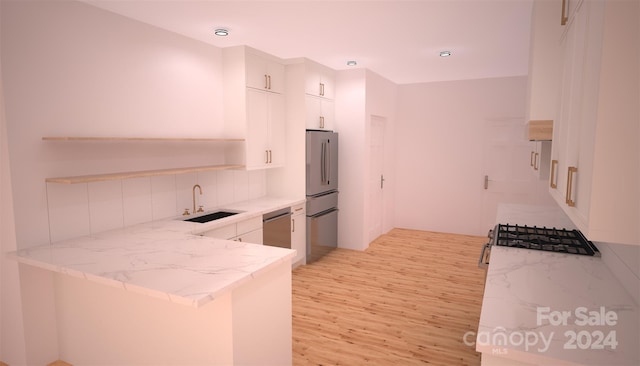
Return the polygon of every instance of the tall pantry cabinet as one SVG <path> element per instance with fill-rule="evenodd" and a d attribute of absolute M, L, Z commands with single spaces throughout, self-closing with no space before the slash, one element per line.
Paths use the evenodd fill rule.
<path fill-rule="evenodd" d="M 258 169 L 280 167 L 285 164 L 285 68 L 282 62 L 275 57 L 246 46 L 223 48 L 223 69 L 225 134 L 229 137 L 242 137 L 246 139 L 244 151 L 240 152 L 236 151 L 232 152 L 229 160 L 240 164 L 244 162 L 246 169 Z"/>
<path fill-rule="evenodd" d="M 640 15 L 637 1 L 575 0 L 564 15 L 565 30 L 560 39 L 562 55 L 559 106 L 554 127 L 550 177 L 550 193 L 576 225 L 590 240 L 634 244 L 640 244 L 640 139 L 639 86 L 640 44 L 638 28 Z"/>
<path fill-rule="evenodd" d="M 310 59 L 302 58 L 297 58 L 286 61 L 286 139 L 286 165 L 282 168 L 268 171 L 268 194 L 279 196 L 305 197 L 306 171 L 305 151 L 306 129 L 323 130 L 336 130 L 336 125 L 333 118 L 334 110 L 335 71 Z"/>
<path fill-rule="evenodd" d="M 335 93 L 335 81 L 334 70 L 311 60 L 306 59 L 300 64 L 304 69 L 304 87 L 306 111 L 305 124 L 307 129 L 324 130 L 334 131 L 335 127 L 335 111 L 334 103 Z"/>

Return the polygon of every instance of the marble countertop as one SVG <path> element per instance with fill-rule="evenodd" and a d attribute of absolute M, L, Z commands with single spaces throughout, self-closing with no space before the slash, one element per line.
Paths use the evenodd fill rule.
<path fill-rule="evenodd" d="M 217 208 L 243 212 L 233 216 L 203 224 L 182 221 L 180 217 L 146 223 L 125 228 L 21 250 L 9 254 L 22 263 L 104 284 L 190 306 L 199 307 L 279 264 L 294 257 L 296 250 L 205 237 L 197 235 L 202 232 L 249 219 L 270 211 L 303 203 L 304 199 L 295 200 L 272 198 L 262 198 Z"/>
<path fill-rule="evenodd" d="M 640 311 L 637 304 L 600 258 L 495 246 L 491 248 L 490 262 L 487 274 L 482 309 L 476 341 L 476 350 L 483 353 L 531 364 L 546 365 L 640 365 Z M 507 205 L 499 208 L 497 222 L 503 223 L 572 228 L 572 224 L 558 208 Z"/>

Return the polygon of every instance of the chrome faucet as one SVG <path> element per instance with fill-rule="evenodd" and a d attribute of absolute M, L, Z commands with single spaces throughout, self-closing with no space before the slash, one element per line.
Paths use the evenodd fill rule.
<path fill-rule="evenodd" d="M 193 200 L 193 211 L 192 211 L 195 215 L 196 211 L 196 203 L 195 192 L 196 188 L 198 188 L 200 192 L 200 195 L 202 195 L 202 189 L 200 185 L 196 184 L 193 187 L 192 191 L 193 195 L 192 194 Z M 199 206 L 197 212 L 204 212 L 202 206 Z"/>

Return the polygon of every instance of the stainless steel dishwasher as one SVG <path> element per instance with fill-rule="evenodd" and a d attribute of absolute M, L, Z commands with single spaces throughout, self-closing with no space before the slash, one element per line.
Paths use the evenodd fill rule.
<path fill-rule="evenodd" d="M 291 249 L 291 211 L 289 207 L 283 209 L 271 212 L 263 215 L 263 245 L 273 246 Z"/>

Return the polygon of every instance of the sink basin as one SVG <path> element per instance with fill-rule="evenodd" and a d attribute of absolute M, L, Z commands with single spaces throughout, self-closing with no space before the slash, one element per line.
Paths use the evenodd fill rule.
<path fill-rule="evenodd" d="M 237 214 L 239 212 L 221 211 L 218 211 L 204 215 L 191 218 L 183 220 L 184 221 L 194 222 L 201 223 L 205 223 Z"/>

